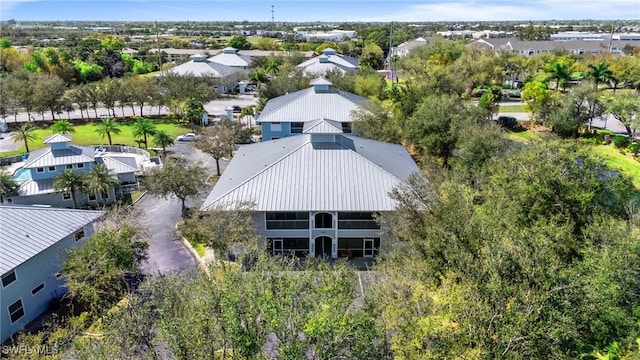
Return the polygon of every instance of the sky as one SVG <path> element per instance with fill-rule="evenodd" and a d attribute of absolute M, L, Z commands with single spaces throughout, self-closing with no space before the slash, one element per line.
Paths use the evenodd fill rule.
<path fill-rule="evenodd" d="M 271 21 L 271 6 L 274 6 L 275 21 L 302 22 L 321 21 L 342 22 L 397 21 L 401 22 L 535 20 L 567 20 L 576 19 L 613 20 L 617 19 L 640 20 L 640 0 L 443 0 L 344 0 L 340 1 L 324 0 L 206 0 L 195 1 L 185 0 L 114 0 L 110 1 L 90 0 L 60 1 L 52 0 L 0 0 L 0 20 L 14 19 L 18 21 L 69 20 L 124 21 Z"/>

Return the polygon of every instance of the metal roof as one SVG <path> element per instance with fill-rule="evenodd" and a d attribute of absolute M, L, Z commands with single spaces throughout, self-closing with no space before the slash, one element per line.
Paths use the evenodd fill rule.
<path fill-rule="evenodd" d="M 48 144 L 55 143 L 59 143 L 70 142 L 72 139 L 72 137 L 68 135 L 62 134 L 53 134 L 55 135 L 48 136 L 43 142 L 43 143 Z"/>
<path fill-rule="evenodd" d="M 341 122 L 351 122 L 351 112 L 358 109 L 359 104 L 368 100 L 366 98 L 350 93 L 330 88 L 328 90 L 318 91 L 313 87 L 305 89 L 269 100 L 262 113 L 258 116 L 256 121 L 261 122 L 304 122 L 314 120 L 321 118 L 329 119 Z"/>
<path fill-rule="evenodd" d="M 155 76 L 162 76 L 168 73 L 172 73 L 181 76 L 185 76 L 204 77 L 208 76 L 215 77 L 224 77 L 242 70 L 215 62 L 209 61 L 194 61 L 192 60 L 162 72 Z"/>
<path fill-rule="evenodd" d="M 318 119 L 304 123 L 302 133 L 322 133 L 326 134 L 331 133 L 343 133 L 342 123 L 335 121 L 327 119 Z"/>
<path fill-rule="evenodd" d="M 305 69 L 309 67 L 320 63 L 321 59 L 325 59 L 330 63 L 332 63 L 343 69 L 352 69 L 347 71 L 353 71 L 359 66 L 359 62 L 354 58 L 338 54 L 331 54 L 323 53 L 322 55 L 314 57 L 299 64 L 295 67 L 302 69 Z"/>
<path fill-rule="evenodd" d="M 81 146 L 69 146 L 66 148 L 53 150 L 50 148 L 44 148 L 30 153 L 28 158 L 23 168 L 32 168 L 62 165 L 82 163 L 93 162 L 95 157 L 93 148 Z"/>
<path fill-rule="evenodd" d="M 116 158 L 109 156 L 100 156 L 96 158 L 97 162 L 101 162 L 107 167 L 109 171 L 116 174 L 133 173 L 139 170 L 138 169 Z"/>
<path fill-rule="evenodd" d="M 92 211 L 10 205 L 0 204 L 0 253 L 0 274 L 5 274 L 79 229 L 101 217 L 105 213 L 101 211 Z"/>
<path fill-rule="evenodd" d="M 37 195 L 56 192 L 56 191 L 53 185 L 54 178 L 48 179 L 35 180 L 31 179 L 24 181 L 26 182 L 21 183 L 17 191 L 20 196 L 28 196 Z"/>
<path fill-rule="evenodd" d="M 213 62 L 227 66 L 234 67 L 247 67 L 251 64 L 252 58 L 246 55 L 240 55 L 234 52 L 233 53 L 225 52 L 222 53 L 209 58 L 207 60 Z M 230 48 L 234 50 L 236 49 Z"/>
<path fill-rule="evenodd" d="M 202 209 L 218 206 L 230 206 L 246 201 L 254 202 L 256 211 L 387 211 L 395 209 L 395 201 L 389 197 L 389 192 L 419 169 L 402 145 L 380 142 L 343 134 L 303 134 L 255 144 L 242 146 L 238 151 L 203 204 Z"/>

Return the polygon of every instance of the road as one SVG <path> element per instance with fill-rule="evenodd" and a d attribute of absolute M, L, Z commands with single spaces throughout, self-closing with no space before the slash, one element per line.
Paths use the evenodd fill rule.
<path fill-rule="evenodd" d="M 150 275 L 165 274 L 196 269 L 196 262 L 175 233 L 175 224 L 181 220 L 181 202 L 176 199 L 166 199 L 150 195 L 146 195 L 135 205 L 143 214 L 142 222 L 148 225 L 149 231 L 149 245 L 148 260 L 142 264 L 142 268 L 145 273 Z M 215 160 L 209 156 L 197 150 L 191 148 L 187 142 L 178 142 L 173 146 L 167 149 L 169 152 L 183 155 L 188 163 L 200 163 L 207 168 L 209 174 L 215 174 Z M 198 196 L 187 201 L 187 206 L 196 208 L 200 206 L 208 194 L 211 187 L 209 187 Z M 221 160 L 221 171 L 225 168 L 229 161 Z"/>

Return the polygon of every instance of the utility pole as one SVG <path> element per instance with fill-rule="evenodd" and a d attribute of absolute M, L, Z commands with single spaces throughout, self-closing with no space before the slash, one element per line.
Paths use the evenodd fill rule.
<path fill-rule="evenodd" d="M 160 49 L 159 32 L 157 21 L 154 21 L 154 24 L 156 32 L 157 50 L 158 57 L 159 69 L 162 70 L 162 61 Z"/>
<path fill-rule="evenodd" d="M 272 25 L 272 36 L 276 37 L 275 36 L 275 24 L 274 9 L 274 5 L 271 5 L 271 9 Z"/>

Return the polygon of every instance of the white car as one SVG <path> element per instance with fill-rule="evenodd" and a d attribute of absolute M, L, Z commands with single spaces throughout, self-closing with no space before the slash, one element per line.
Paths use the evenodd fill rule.
<path fill-rule="evenodd" d="M 199 136 L 194 133 L 186 133 L 186 134 L 178 136 L 176 139 L 176 141 L 193 141 L 197 139 L 198 137 Z"/>

